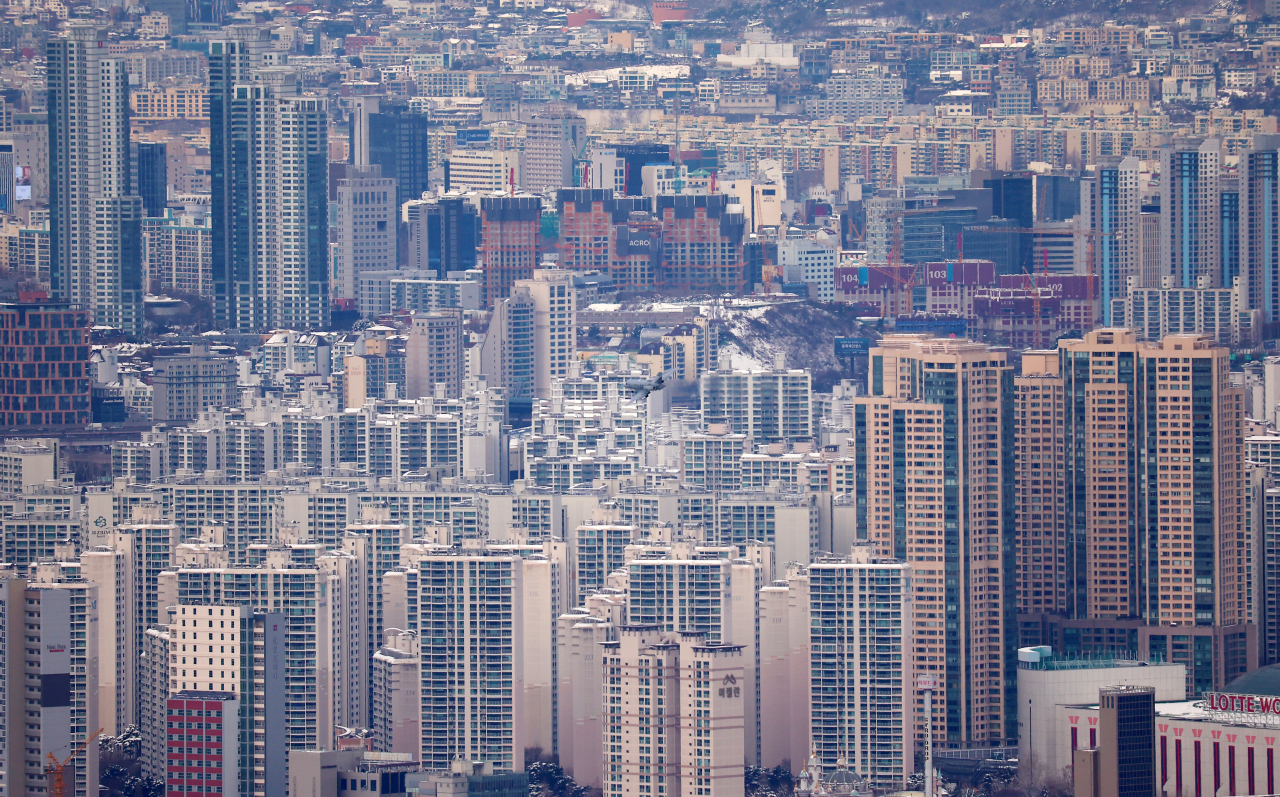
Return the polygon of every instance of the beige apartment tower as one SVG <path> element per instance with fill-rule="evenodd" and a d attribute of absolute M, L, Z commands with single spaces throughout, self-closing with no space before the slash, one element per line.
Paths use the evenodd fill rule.
<path fill-rule="evenodd" d="M 934 693 L 934 740 L 941 746 L 997 745 L 1016 736 L 1012 673 L 1016 666 L 1016 625 L 1009 608 L 1015 602 L 1013 414 L 1013 372 L 1004 352 L 965 340 L 933 339 L 923 335 L 888 335 L 870 353 L 871 396 L 853 399 L 854 434 L 866 443 L 851 451 L 857 469 L 867 474 L 850 491 L 856 507 L 856 538 L 868 540 L 877 555 L 905 561 L 912 566 L 911 593 L 914 615 L 911 644 L 918 674 L 937 676 L 943 686 Z M 923 728 L 923 701 L 915 697 L 913 717 L 903 724 Z"/>
<path fill-rule="evenodd" d="M 1230 385 L 1230 351 L 1209 339 L 1190 335 L 1167 336 L 1157 343 L 1140 342 L 1132 330 L 1105 328 L 1087 332 L 1083 340 L 1061 342 L 1056 355 L 1037 352 L 1026 354 L 1016 390 L 1019 523 L 1017 606 L 1026 615 L 1062 617 L 1089 635 L 1141 619 L 1145 625 L 1170 629 L 1139 632 L 1137 656 L 1186 664 L 1192 693 L 1215 689 L 1251 668 L 1257 656 L 1253 579 L 1255 542 L 1244 516 L 1243 391 Z M 1170 644 L 1173 634 L 1189 635 L 1200 655 Z M 1054 640 L 1024 637 L 1020 644 L 1052 644 Z"/>

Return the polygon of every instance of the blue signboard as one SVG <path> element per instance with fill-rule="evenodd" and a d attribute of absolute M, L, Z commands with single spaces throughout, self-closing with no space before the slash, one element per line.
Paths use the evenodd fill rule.
<path fill-rule="evenodd" d="M 873 341 L 869 338 L 853 337 L 835 337 L 834 342 L 835 357 L 842 358 L 857 356 L 867 356 Z"/>

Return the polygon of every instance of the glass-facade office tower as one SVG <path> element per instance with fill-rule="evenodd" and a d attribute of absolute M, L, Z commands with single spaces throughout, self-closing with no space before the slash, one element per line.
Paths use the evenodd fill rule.
<path fill-rule="evenodd" d="M 142 200 L 145 215 L 152 218 L 165 216 L 167 200 L 167 145 L 163 143 L 147 142 L 140 142 L 133 145 L 136 154 L 135 169 L 137 191 Z"/>
<path fill-rule="evenodd" d="M 118 328 L 130 335 L 142 332 L 142 201 L 132 194 L 129 137 L 128 77 L 124 61 L 106 57 L 106 29 L 92 24 L 71 23 L 64 38 L 50 40 L 47 46 L 51 249 L 50 254 L 50 281 L 53 298 L 90 310 L 93 324 Z"/>
<path fill-rule="evenodd" d="M 405 104 L 387 103 L 384 98 L 366 97 L 356 100 L 349 121 L 350 163 L 357 166 L 379 165 L 382 177 L 397 180 L 397 208 L 408 201 L 420 199 L 423 193 L 430 190 L 429 175 L 432 164 L 432 135 L 442 136 L 437 123 L 432 122 L 426 114 L 414 112 Z"/>

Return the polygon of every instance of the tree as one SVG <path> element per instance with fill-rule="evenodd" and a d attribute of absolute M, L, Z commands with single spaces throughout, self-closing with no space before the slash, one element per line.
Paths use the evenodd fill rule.
<path fill-rule="evenodd" d="M 544 760 L 537 760 L 525 766 L 529 784 L 529 793 L 531 797 L 588 797 L 593 790 L 584 786 L 580 786 L 567 775 L 559 764 Z M 544 757 L 541 748 L 530 748 L 526 753 L 533 753 L 540 758 Z"/>

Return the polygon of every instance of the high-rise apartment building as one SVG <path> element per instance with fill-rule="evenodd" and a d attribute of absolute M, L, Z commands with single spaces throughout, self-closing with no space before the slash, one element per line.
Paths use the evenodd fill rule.
<path fill-rule="evenodd" d="M 1264 323 L 1280 319 L 1280 136 L 1260 134 L 1253 137 L 1253 147 L 1240 155 L 1239 170 L 1240 228 L 1239 255 L 1244 267 L 1244 282 L 1247 287 L 1249 306 L 1262 311 Z"/>
<path fill-rule="evenodd" d="M 813 697 L 811 693 L 811 623 L 809 581 L 806 570 L 789 568 L 786 579 L 780 576 L 759 590 L 760 686 L 760 714 L 768 720 L 761 723 L 761 768 L 771 768 L 790 761 L 807 760 L 815 751 L 811 743 L 812 721 L 810 707 Z"/>
<path fill-rule="evenodd" d="M 698 795 L 738 797 L 744 793 L 743 768 L 743 724 L 754 695 L 744 682 L 754 666 L 747 648 L 740 645 L 712 643 L 705 632 L 690 631 L 664 633 L 660 625 L 620 626 L 616 641 L 602 643 L 604 737 L 602 758 L 604 794 L 613 797 L 630 793 L 652 797 L 694 797 Z"/>
<path fill-rule="evenodd" d="M 1241 239 L 1242 229 L 1240 180 L 1236 176 L 1224 177 L 1220 178 L 1219 203 L 1219 216 L 1221 248 L 1221 270 L 1220 287 L 1228 288 L 1232 286 L 1237 278 L 1245 274 L 1246 269 L 1241 258 Z"/>
<path fill-rule="evenodd" d="M 1016 493 L 1017 541 L 1017 604 L 1019 613 L 1067 614 L 1081 597 L 1072 592 L 1084 584 L 1073 578 L 1075 563 L 1066 559 L 1067 542 L 1065 469 L 1067 457 L 1062 445 L 1065 435 L 1065 405 L 1057 351 L 1028 351 L 1023 354 L 1021 373 L 1015 379 Z"/>
<path fill-rule="evenodd" d="M 304 656 L 286 653 L 286 645 L 304 644 L 295 633 L 300 624 L 286 619 L 283 613 L 256 611 L 244 604 L 182 603 L 170 607 L 169 626 L 149 630 L 142 691 L 144 750 L 148 768 L 162 767 L 155 776 L 167 780 L 172 793 L 198 793 L 199 780 L 223 781 L 224 792 L 258 796 L 283 794 L 287 777 L 287 751 L 294 744 L 295 731 L 317 712 L 315 701 L 297 705 L 297 682 L 308 677 L 289 668 Z M 215 702 L 200 710 L 221 710 L 223 714 L 175 713 L 172 699 L 184 695 L 199 695 L 192 699 Z M 311 644 L 312 657 L 324 654 L 324 647 Z M 163 744 L 156 750 L 154 736 Z"/>
<path fill-rule="evenodd" d="M 213 276 L 216 320 L 231 328 L 250 330 L 278 327 L 297 329 L 326 328 L 329 320 L 328 183 L 327 100 L 302 93 L 299 74 L 286 66 L 269 66 L 277 52 L 268 52 L 269 33 L 252 26 L 231 26 L 225 39 L 210 42 L 211 161 L 213 189 Z"/>
<path fill-rule="evenodd" d="M 421 667 L 419 639 L 417 633 L 388 628 L 382 645 L 373 656 L 370 668 L 372 695 L 370 702 L 374 751 L 418 755 L 420 748 L 421 707 L 420 703 Z"/>
<path fill-rule="evenodd" d="M 585 120 L 571 111 L 550 111 L 535 116 L 526 123 L 526 131 L 522 187 L 529 192 L 541 193 L 548 189 L 556 190 L 574 185 L 575 162 L 585 151 L 587 129 Z"/>
<path fill-rule="evenodd" d="M 674 545 L 662 558 L 638 557 L 628 564 L 627 624 L 634 626 L 651 626 L 660 634 L 701 634 L 705 643 L 742 646 L 743 674 L 736 677 L 742 692 L 742 745 L 739 757 L 751 764 L 759 760 L 760 721 L 768 719 L 759 716 L 757 617 L 757 590 L 765 581 L 765 573 L 746 559 L 715 558 L 708 552 L 695 552 L 690 545 Z"/>
<path fill-rule="evenodd" d="M 536 398 L 550 398 L 553 382 L 569 375 L 570 364 L 577 358 L 577 296 L 574 286 L 572 273 L 563 269 L 540 269 L 531 274 L 532 278 L 519 280 L 515 286 L 515 293 L 524 293 L 533 301 L 533 318 L 534 394 Z"/>
<path fill-rule="evenodd" d="M 1161 150 L 1161 243 L 1163 264 L 1182 287 L 1196 287 L 1199 277 L 1208 276 L 1211 287 L 1223 287 L 1221 210 L 1220 199 L 1221 142 L 1217 139 L 1180 141 Z"/>
<path fill-rule="evenodd" d="M 481 345 L 480 358 L 480 370 L 493 386 L 504 388 L 511 399 L 527 399 L 533 396 L 535 388 L 535 322 L 536 304 L 528 292 L 516 291 L 509 296 L 494 303 L 490 326 Z"/>
<path fill-rule="evenodd" d="M 215 320 L 222 326 L 236 326 L 239 322 L 240 284 L 249 282 L 253 245 L 248 229 L 250 218 L 243 182 L 250 169 L 251 144 L 241 135 L 233 136 L 235 85 L 248 80 L 255 70 L 276 63 L 278 58 L 268 28 L 249 25 L 235 25 L 224 28 L 222 37 L 209 43 L 210 164 L 211 170 L 213 232 L 212 251 L 212 276 Z"/>
<path fill-rule="evenodd" d="M 65 37 L 50 40 L 47 45 L 51 248 L 51 287 L 53 297 L 89 311 L 95 324 L 117 328 L 128 334 L 141 334 L 143 321 L 142 248 L 141 232 L 142 202 L 132 191 L 128 114 L 128 74 L 123 60 L 106 57 L 107 29 L 91 23 L 71 23 Z"/>
<path fill-rule="evenodd" d="M 851 493 L 856 538 L 870 541 L 880 555 L 907 561 L 912 567 L 915 665 L 919 674 L 936 675 L 943 686 L 934 695 L 934 740 L 938 745 L 998 744 L 1017 735 L 1012 679 L 1016 663 L 1016 624 L 1008 609 L 1015 600 L 1013 414 L 1013 373 L 1004 353 L 963 339 L 932 339 L 922 335 L 889 335 L 870 354 L 871 396 L 852 399 L 853 428 L 862 444 L 850 453 L 854 463 L 834 480 L 833 490 Z M 923 728 L 923 707 L 917 704 L 913 724 Z"/>
<path fill-rule="evenodd" d="M 357 294 L 357 278 L 360 272 L 394 270 L 397 265 L 397 224 L 396 187 L 394 179 L 376 176 L 377 168 L 371 168 L 361 175 L 338 180 L 332 259 L 332 297 L 337 298 L 355 298 Z"/>
<path fill-rule="evenodd" d="M 139 758 L 143 775 L 163 780 L 167 769 L 167 700 L 170 694 L 169 664 L 170 660 L 169 632 L 167 624 L 145 630 L 138 656 L 138 725 L 141 741 Z"/>
<path fill-rule="evenodd" d="M 421 635 L 421 722 L 420 759 L 425 767 L 444 769 L 457 757 L 492 763 L 496 771 L 520 771 L 524 768 L 525 728 L 524 671 L 529 664 L 524 655 L 524 613 L 534 609 L 521 601 L 524 571 L 520 558 L 472 552 L 426 556 L 417 562 L 416 613 L 410 608 L 410 627 Z M 549 638 L 551 616 L 547 616 Z"/>
<path fill-rule="evenodd" d="M 723 292 L 741 290 L 743 278 L 743 247 L 746 219 L 740 205 L 734 211 L 734 198 L 719 194 L 706 196 L 666 195 L 655 197 L 655 214 L 661 222 L 662 238 L 661 269 L 657 279 L 658 286 L 671 290 Z"/>
<path fill-rule="evenodd" d="M 405 349 L 405 380 L 409 398 L 428 396 L 440 396 L 444 398 L 460 398 L 462 390 L 463 364 L 461 340 L 463 332 L 461 312 L 454 310 L 447 309 L 413 314 L 412 325 Z"/>
<path fill-rule="evenodd" d="M 154 361 L 152 420 L 159 422 L 191 421 L 205 410 L 227 407 L 236 404 L 237 369 L 234 358 L 211 355 L 205 346 L 193 345 L 188 353 L 156 357 Z"/>
<path fill-rule="evenodd" d="M 914 771 L 915 710 L 914 669 L 928 657 L 912 643 L 924 629 L 916 629 L 912 609 L 912 566 L 901 561 L 872 558 L 870 548 L 860 547 L 846 560 L 817 561 L 808 566 L 811 745 L 821 764 L 832 767 L 843 757 L 850 767 L 876 787 L 898 789 Z"/>
<path fill-rule="evenodd" d="M 636 196 L 630 197 L 615 197 L 613 189 L 602 188 L 562 190 L 557 193 L 557 209 L 560 220 L 560 266 L 570 269 L 608 270 L 618 283 L 631 283 L 630 275 L 618 273 L 615 262 L 617 225 L 626 224 L 632 213 L 650 213 L 653 208 L 653 198 Z"/>
<path fill-rule="evenodd" d="M 159 290 L 171 290 L 201 296 L 213 295 L 212 270 L 212 220 L 208 214 L 194 213 L 180 213 L 168 208 L 162 208 L 158 217 L 145 220 L 143 228 L 145 247 L 145 277 L 149 288 L 154 281 Z"/>
<path fill-rule="evenodd" d="M 541 202 L 528 194 L 506 197 L 484 197 L 481 201 L 481 236 L 478 267 L 484 272 L 482 300 L 485 306 L 491 306 L 500 299 L 507 297 L 518 280 L 532 279 L 537 260 L 540 237 Z"/>
<path fill-rule="evenodd" d="M 307 547 L 277 549 L 266 551 L 262 565 L 244 567 L 182 568 L 162 574 L 162 595 L 175 596 L 165 604 L 192 606 L 197 615 L 205 615 L 208 608 L 235 607 L 242 618 L 254 612 L 290 611 L 280 622 L 288 644 L 281 690 L 284 697 L 286 730 L 281 731 L 286 749 L 312 749 L 335 743 L 334 725 L 363 726 L 363 722 L 343 722 L 353 705 L 346 701 L 345 680 L 351 671 L 360 672 L 360 663 L 350 658 L 349 639 L 335 631 L 352 612 L 350 590 L 344 589 L 346 579 L 318 559 L 343 557 L 339 551 L 316 556 L 314 564 L 290 562 L 293 555 L 307 555 Z M 233 666 L 230 651 L 188 650 L 185 673 L 180 664 L 174 689 L 207 689 L 239 683 L 241 669 Z M 221 645 L 222 640 L 191 639 L 186 644 Z M 364 625 L 347 627 L 359 631 L 359 643 L 363 643 Z M 181 646 L 184 640 L 173 638 L 170 646 Z M 171 623 L 170 634 L 183 633 Z M 213 616 L 214 622 L 222 622 L 222 616 Z M 183 650 L 172 649 L 181 658 Z M 236 652 L 243 656 L 244 644 Z M 212 633 L 223 633 L 218 626 Z"/>
<path fill-rule="evenodd" d="M 610 589 L 583 599 L 578 607 L 556 619 L 556 637 L 558 688 L 557 692 L 556 747 L 562 767 L 579 783 L 603 786 L 607 765 L 603 761 L 605 748 L 603 727 L 608 708 L 602 698 L 606 679 L 601 661 L 601 643 L 616 639 L 616 629 L 625 617 L 625 596 L 622 590 Z"/>
<path fill-rule="evenodd" d="M 0 658 L 4 674 L 3 702 L 5 731 L 0 749 L 0 770 L 6 795 L 46 794 L 52 790 L 47 765 L 50 755 L 59 761 L 72 757 L 64 771 L 66 797 L 95 797 L 98 793 L 99 769 L 97 744 L 80 748 L 100 726 L 98 693 L 99 629 L 98 586 L 81 578 L 76 564 L 48 562 L 33 567 L 27 579 L 17 577 L 10 571 L 0 578 L 1 623 L 4 645 Z"/>
<path fill-rule="evenodd" d="M 1158 205 L 1145 204 L 1141 207 L 1138 224 L 1140 284 L 1146 286 L 1160 285 L 1164 276 L 1169 276 L 1163 266 L 1161 258 L 1162 245 L 1161 230 L 1161 213 Z"/>
<path fill-rule="evenodd" d="M 98 586 L 99 631 L 98 640 L 99 685 L 98 689 L 99 721 L 106 734 L 117 735 L 126 727 L 137 724 L 138 704 L 137 700 L 138 654 L 142 641 L 138 623 L 137 601 L 139 593 L 136 571 L 137 560 L 132 537 L 123 536 L 108 545 L 97 545 L 82 552 L 79 558 L 81 573 L 85 580 Z"/>
<path fill-rule="evenodd" d="M 725 424 L 729 433 L 745 435 L 758 442 L 807 441 L 812 435 L 812 378 L 808 370 L 784 369 L 779 362 L 771 371 L 748 371 L 730 369 L 726 360 L 722 361 L 718 369 L 704 373 L 700 381 L 701 397 L 705 424 Z"/>
<path fill-rule="evenodd" d="M 1018 546 L 1021 569 L 1018 604 L 1023 611 L 1061 615 L 1057 623 L 1075 628 L 1084 653 L 1105 642 L 1105 630 L 1132 636 L 1137 655 L 1187 664 L 1191 694 L 1218 688 L 1257 664 L 1254 531 L 1246 521 L 1241 389 L 1230 387 L 1229 350 L 1197 336 L 1169 336 L 1158 342 L 1142 343 L 1131 330 L 1101 329 L 1088 332 L 1082 341 L 1062 341 L 1056 358 L 1038 355 L 1025 364 L 1018 391 L 1020 482 L 1018 499 L 1025 536 Z"/>
<path fill-rule="evenodd" d="M 1140 164 L 1138 158 L 1129 156 L 1124 158 L 1101 158 L 1091 174 L 1081 180 L 1081 213 L 1079 222 L 1084 230 L 1109 234 L 1094 236 L 1081 236 L 1076 245 L 1085 249 L 1077 261 L 1083 261 L 1092 256 L 1091 272 L 1095 275 L 1098 293 L 1102 303 L 1103 324 L 1111 324 L 1111 299 L 1125 297 L 1129 276 L 1138 276 L 1140 271 L 1138 230 L 1141 201 L 1139 179 Z"/>
<path fill-rule="evenodd" d="M 241 699 L 233 693 L 195 690 L 179 690 L 166 701 L 166 730 L 167 752 L 165 787 L 167 797 L 205 796 L 209 793 L 247 794 L 239 765 L 241 742 Z"/>

